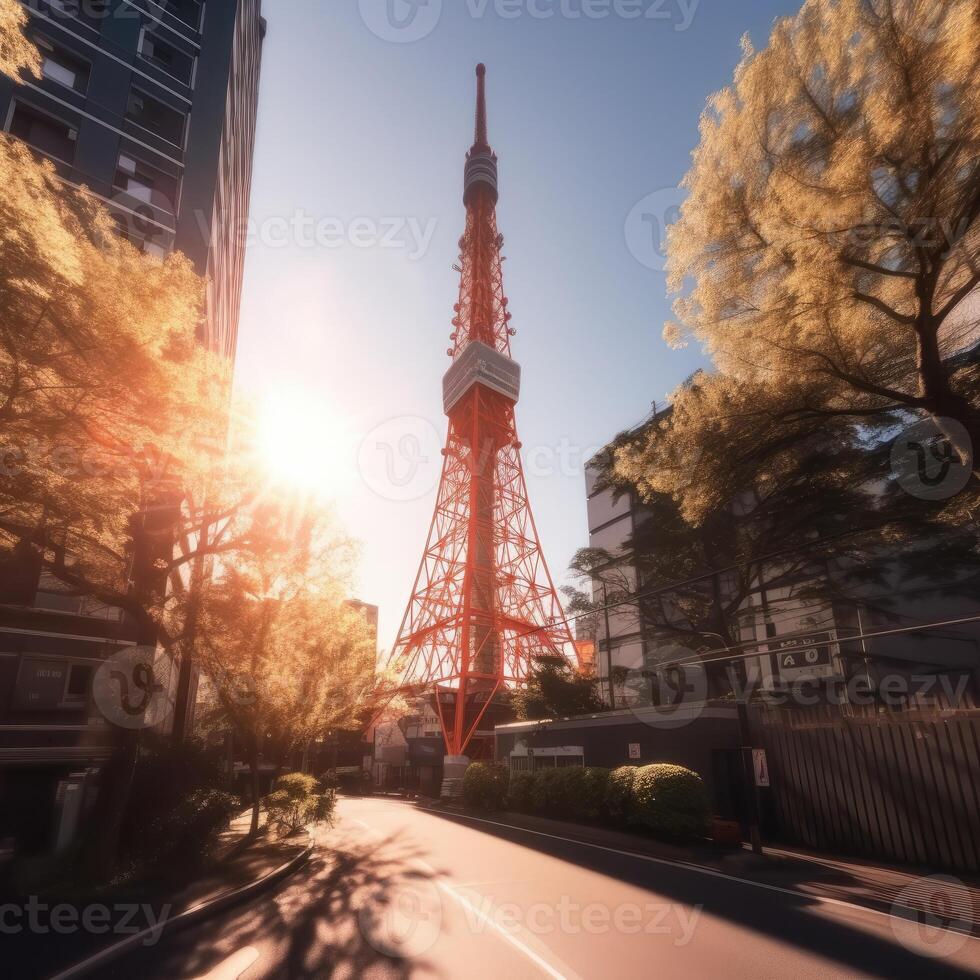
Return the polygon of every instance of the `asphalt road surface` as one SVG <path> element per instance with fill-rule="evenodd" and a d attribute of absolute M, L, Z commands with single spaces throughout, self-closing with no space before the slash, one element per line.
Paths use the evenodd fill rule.
<path fill-rule="evenodd" d="M 980 977 L 980 940 L 930 925 L 752 884 L 741 880 L 470 819 L 429 812 L 396 801 L 343 798 L 335 827 L 322 833 L 319 852 L 304 869 L 259 899 L 125 957 L 96 975 L 131 980 L 224 980 L 433 977 L 466 980 L 513 978 L 668 978 L 963 977 Z"/>

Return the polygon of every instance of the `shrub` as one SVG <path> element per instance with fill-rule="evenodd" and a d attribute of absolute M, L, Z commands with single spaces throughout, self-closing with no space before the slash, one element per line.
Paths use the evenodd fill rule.
<path fill-rule="evenodd" d="M 613 821 L 629 823 L 633 806 L 634 785 L 638 768 L 631 766 L 623 766 L 617 768 L 610 773 L 607 786 L 605 805 L 606 812 Z"/>
<path fill-rule="evenodd" d="M 535 771 L 531 797 L 533 812 L 554 815 L 560 815 L 565 807 L 567 795 L 565 789 L 567 779 L 564 775 L 564 769 L 550 768 Z"/>
<path fill-rule="evenodd" d="M 530 813 L 534 810 L 532 797 L 535 784 L 535 773 L 522 771 L 512 773 L 507 795 L 509 808 L 519 812 Z"/>
<path fill-rule="evenodd" d="M 303 830 L 308 824 L 332 823 L 336 800 L 336 791 L 332 789 L 322 789 L 313 776 L 300 773 L 290 773 L 277 779 L 274 790 L 264 798 L 264 805 L 267 811 L 268 823 L 281 837 Z"/>
<path fill-rule="evenodd" d="M 699 775 L 683 767 L 669 764 L 655 764 L 640 768 L 635 776 L 631 822 L 659 834 L 675 837 L 699 836 L 706 834 L 710 813 L 708 799 L 702 779 Z"/>
<path fill-rule="evenodd" d="M 182 860 L 198 858 L 209 850 L 221 832 L 226 829 L 239 804 L 238 797 L 216 789 L 200 789 L 194 791 L 173 809 L 158 819 L 151 821 L 146 830 L 149 837 L 166 842 L 166 851 Z"/>
<path fill-rule="evenodd" d="M 466 769 L 463 779 L 463 798 L 467 806 L 487 811 L 495 811 L 503 809 L 508 794 L 509 768 L 503 764 L 475 762 Z"/>
<path fill-rule="evenodd" d="M 198 743 L 191 741 L 175 744 L 166 739 L 148 735 L 135 770 L 128 804 L 121 830 L 120 849 L 123 860 L 132 864 L 174 870 L 177 866 L 194 862 L 211 848 L 219 833 L 224 830 L 238 806 L 238 798 L 223 791 L 225 778 L 216 759 Z"/>
<path fill-rule="evenodd" d="M 599 767 L 587 767 L 581 770 L 582 774 L 580 792 L 573 809 L 574 815 L 584 820 L 596 820 L 606 815 L 606 801 L 607 791 L 611 775 L 610 770 Z"/>

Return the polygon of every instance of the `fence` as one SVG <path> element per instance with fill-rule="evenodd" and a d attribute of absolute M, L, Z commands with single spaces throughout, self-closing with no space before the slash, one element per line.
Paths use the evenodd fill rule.
<path fill-rule="evenodd" d="M 754 706 L 749 718 L 753 744 L 766 750 L 771 786 L 759 791 L 767 832 L 783 841 L 817 849 L 954 870 L 980 871 L 980 711 L 925 711 L 893 713 L 846 713 L 833 709 L 804 713 Z"/>

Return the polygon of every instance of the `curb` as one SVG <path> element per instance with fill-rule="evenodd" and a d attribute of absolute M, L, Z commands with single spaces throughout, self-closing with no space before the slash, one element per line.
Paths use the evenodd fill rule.
<path fill-rule="evenodd" d="M 52 977 L 51 980 L 73 980 L 84 976 L 93 970 L 104 966 L 124 955 L 146 938 L 156 934 L 155 942 L 197 924 L 213 915 L 249 899 L 298 870 L 308 860 L 315 848 L 312 840 L 306 848 L 287 862 L 257 880 L 225 893 L 205 903 L 193 906 L 170 919 L 159 929 L 146 929 L 98 952 Z"/>

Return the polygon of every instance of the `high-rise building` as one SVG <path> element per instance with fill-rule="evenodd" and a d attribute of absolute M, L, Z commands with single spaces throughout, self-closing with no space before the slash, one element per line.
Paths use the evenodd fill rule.
<path fill-rule="evenodd" d="M 149 254 L 160 257 L 177 248 L 209 279 L 202 342 L 231 358 L 235 352 L 257 110 L 259 71 L 265 25 L 258 0 L 29 0 L 29 32 L 43 54 L 43 78 L 16 83 L 0 77 L 0 125 L 50 160 L 65 183 L 85 187 L 111 210 L 123 234 Z M 100 667 L 136 644 L 136 627 L 121 611 L 70 593 L 27 556 L 14 555 L 0 563 L 0 869 L 9 853 L 37 854 L 67 848 L 100 792 L 103 771 L 116 750 L 119 719 L 108 720 L 92 692 Z"/>
<path fill-rule="evenodd" d="M 30 14 L 29 33 L 43 54 L 42 79 L 0 80 L 0 120 L 5 131 L 19 137 L 53 162 L 61 179 L 86 188 L 109 207 L 123 234 L 145 251 L 160 258 L 175 248 L 189 256 L 199 274 L 209 277 L 203 341 L 229 357 L 234 355 L 243 271 L 246 220 L 251 181 L 264 22 L 260 0 L 24 0 Z"/>

